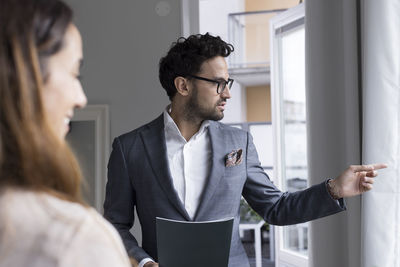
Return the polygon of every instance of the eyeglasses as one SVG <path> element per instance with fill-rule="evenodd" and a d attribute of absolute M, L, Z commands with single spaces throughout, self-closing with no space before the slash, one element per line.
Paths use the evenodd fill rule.
<path fill-rule="evenodd" d="M 196 79 L 210 82 L 218 84 L 217 85 L 217 94 L 221 94 L 225 89 L 228 85 L 229 90 L 230 90 L 234 81 L 233 79 L 228 78 L 228 80 L 222 80 L 224 79 L 216 80 L 208 79 L 206 78 L 193 75 L 186 75 Z"/>

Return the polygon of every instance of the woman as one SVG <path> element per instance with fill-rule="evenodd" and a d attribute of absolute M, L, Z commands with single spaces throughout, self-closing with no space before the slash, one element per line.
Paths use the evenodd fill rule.
<path fill-rule="evenodd" d="M 87 103 L 79 79 L 79 70 L 82 60 L 82 44 L 79 32 L 72 22 L 72 13 L 69 7 L 58 0 L 0 0 L 0 202 L 0 266 L 130 266 L 129 260 L 119 237 L 115 230 L 93 209 L 83 203 L 79 192 L 81 175 L 78 165 L 64 140 L 74 108 L 81 108 Z"/>

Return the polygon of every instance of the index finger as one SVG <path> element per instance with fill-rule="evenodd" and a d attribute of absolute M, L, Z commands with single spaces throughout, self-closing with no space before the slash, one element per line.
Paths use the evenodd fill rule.
<path fill-rule="evenodd" d="M 372 165 L 374 169 L 374 170 L 383 169 L 388 167 L 388 165 L 384 163 L 379 163 L 377 164 L 372 164 Z"/>
<path fill-rule="evenodd" d="M 358 165 L 352 166 L 352 170 L 355 172 L 360 172 L 364 171 L 368 172 L 379 169 L 386 168 L 387 166 L 386 164 L 380 163 L 378 164 L 374 164 L 362 165 Z"/>

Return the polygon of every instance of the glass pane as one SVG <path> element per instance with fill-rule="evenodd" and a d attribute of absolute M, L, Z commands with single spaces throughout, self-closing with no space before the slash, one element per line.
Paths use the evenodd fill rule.
<path fill-rule="evenodd" d="M 273 139 L 272 132 L 272 128 L 271 124 L 264 123 L 266 124 L 261 124 L 249 125 L 249 131 L 253 137 L 253 141 L 258 153 L 259 159 L 261 163 L 261 166 L 266 167 L 273 167 L 273 156 L 272 137 Z"/>
<path fill-rule="evenodd" d="M 281 109 L 282 121 L 282 136 L 283 168 L 283 184 L 286 190 L 293 192 L 307 187 L 307 149 L 306 126 L 306 117 L 305 78 L 305 46 L 304 25 L 282 35 L 281 40 L 282 92 Z M 307 235 L 308 231 L 308 223 L 301 224 L 284 227 L 283 234 L 283 248 L 289 250 L 307 255 L 308 243 Z"/>
<path fill-rule="evenodd" d="M 234 68 L 251 67 L 264 67 L 269 66 L 270 58 L 269 35 L 270 37 L 269 28 L 270 19 L 280 13 L 271 10 L 254 13 L 250 13 L 230 14 L 228 18 L 229 38 L 229 42 L 233 44 L 235 48 L 235 52 L 229 58 L 230 66 Z"/>

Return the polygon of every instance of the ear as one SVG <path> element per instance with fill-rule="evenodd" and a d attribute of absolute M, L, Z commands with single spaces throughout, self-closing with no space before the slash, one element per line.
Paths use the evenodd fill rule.
<path fill-rule="evenodd" d="M 185 96 L 189 95 L 188 82 L 184 77 L 179 76 L 174 79 L 174 83 L 178 93 L 183 96 Z"/>

